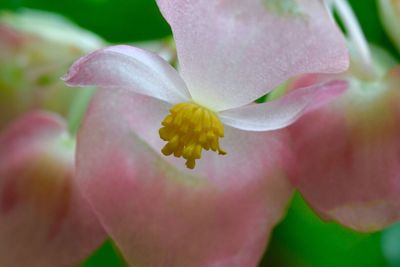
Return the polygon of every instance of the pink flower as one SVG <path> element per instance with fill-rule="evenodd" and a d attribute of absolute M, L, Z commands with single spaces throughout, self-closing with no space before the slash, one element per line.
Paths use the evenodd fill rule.
<path fill-rule="evenodd" d="M 399 140 L 400 128 L 400 70 L 397 66 L 384 77 L 371 81 L 361 81 L 354 77 L 348 76 L 351 80 L 348 92 L 331 104 L 316 111 L 306 115 L 290 128 L 296 155 L 298 155 L 298 165 L 297 174 L 292 177 L 292 182 L 316 211 L 326 219 L 333 219 L 347 226 L 360 231 L 376 231 L 400 219 L 400 144 Z M 307 155 L 306 159 L 301 155 Z"/>
<path fill-rule="evenodd" d="M 65 267 L 76 266 L 106 239 L 105 233 L 86 200 L 79 191 L 75 179 L 75 141 L 69 136 L 63 119 L 52 113 L 32 111 L 42 109 L 52 110 L 64 116 L 68 115 L 76 95 L 59 80 L 60 75 L 75 58 L 100 46 L 101 42 L 96 36 L 78 29 L 59 17 L 45 13 L 38 13 L 30 11 L 19 15 L 3 14 L 0 18 L 0 266 Z"/>
<path fill-rule="evenodd" d="M 49 113 L 35 112 L 26 115 L 15 121 L 0 134 L 0 265 L 5 267 L 12 266 L 31 266 L 35 267 L 74 266 L 86 257 L 105 240 L 105 234 L 86 201 L 78 190 L 74 175 L 74 142 L 69 140 L 64 123 L 60 117 Z"/>
<path fill-rule="evenodd" d="M 164 16 L 171 25 L 176 43 L 181 75 L 157 55 L 130 46 L 114 46 L 99 50 L 77 61 L 64 79 L 71 86 L 95 85 L 100 87 L 89 108 L 78 136 L 77 168 L 80 185 L 110 235 L 120 248 L 129 263 L 137 266 L 255 266 L 263 252 L 271 229 L 281 217 L 291 193 L 284 171 L 291 158 L 286 143 L 286 132 L 264 132 L 287 126 L 308 110 L 341 94 L 346 87 L 346 82 L 336 81 L 304 88 L 277 100 L 263 104 L 253 104 L 254 100 L 266 93 L 290 77 L 309 72 L 341 72 L 348 66 L 346 47 L 338 30 L 330 18 L 321 1 L 307 1 L 296 6 L 296 12 L 274 9 L 260 1 L 195 1 L 159 0 L 158 4 Z M 186 160 L 186 168 L 179 156 Z M 218 153 L 204 152 L 211 149 Z"/>
<path fill-rule="evenodd" d="M 346 226 L 356 230 L 366 232 L 379 230 L 400 219 L 400 66 L 393 67 L 393 61 L 382 51 L 367 44 L 349 6 L 345 1 L 335 0 L 339 13 L 346 14 L 343 20 L 353 47 L 351 55 L 352 63 L 350 70 L 337 77 L 349 80 L 349 89 L 332 103 L 306 115 L 289 128 L 297 160 L 294 175 L 290 177 L 293 184 L 316 211 L 325 219 L 333 219 Z M 319 75 L 301 77 L 292 87 L 299 88 L 333 78 Z"/>

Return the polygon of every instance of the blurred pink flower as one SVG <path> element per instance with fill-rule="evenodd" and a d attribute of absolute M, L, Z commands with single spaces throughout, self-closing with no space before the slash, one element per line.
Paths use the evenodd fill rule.
<path fill-rule="evenodd" d="M 77 94 L 58 79 L 76 57 L 100 47 L 101 41 L 95 36 L 77 28 L 59 17 L 45 13 L 29 11 L 18 15 L 6 14 L 0 15 L 0 251 L 0 266 L 10 267 L 15 266 L 49 267 L 60 266 L 68 267 L 77 265 L 106 239 L 106 235 L 87 202 L 78 190 L 74 171 L 75 141 L 69 137 L 64 121 L 57 115 L 32 110 L 44 109 L 53 111 L 63 116 L 67 116 Z"/>
<path fill-rule="evenodd" d="M 0 16 L 0 129 L 22 114 L 37 109 L 43 109 L 55 112 L 65 117 L 69 115 L 70 109 L 77 93 L 66 86 L 59 78 L 73 61 L 77 57 L 101 47 L 102 41 L 98 37 L 75 26 L 61 17 L 44 12 L 26 11 L 20 14 L 4 13 Z"/>
<path fill-rule="evenodd" d="M 79 263 L 104 241 L 106 237 L 99 223 L 93 214 L 87 202 L 79 192 L 74 176 L 74 142 L 69 140 L 63 120 L 59 117 L 49 113 L 35 112 L 26 115 L 15 121 L 0 134 L 0 266 L 18 266 L 47 267 L 61 266 L 70 267 Z"/>
<path fill-rule="evenodd" d="M 304 88 L 279 99 L 263 104 L 253 104 L 254 100 L 268 92 L 290 77 L 311 72 L 331 73 L 345 70 L 348 65 L 347 51 L 342 37 L 321 1 L 301 1 L 294 13 L 271 8 L 260 1 L 225 1 L 159 0 L 158 4 L 164 16 L 171 25 L 176 43 L 181 75 L 157 55 L 130 46 L 114 46 L 99 50 L 77 61 L 63 79 L 71 86 L 95 85 L 100 87 L 89 108 L 78 136 L 77 168 L 80 185 L 99 216 L 107 231 L 120 248 L 129 263 L 136 266 L 256 266 L 265 248 L 271 229 L 282 216 L 292 191 L 285 178 L 285 168 L 291 159 L 286 132 L 264 132 L 287 126 L 309 109 L 333 99 L 345 90 L 347 82 L 335 81 Z M 161 151 L 165 155 L 183 156 L 190 171 L 177 159 L 162 156 Z M 200 160 L 202 149 L 217 151 L 224 156 L 206 152 Z"/>
<path fill-rule="evenodd" d="M 347 226 L 360 231 L 376 231 L 400 219 L 400 120 L 400 70 L 397 66 L 383 77 L 372 81 L 362 81 L 349 74 L 350 83 L 349 90 L 333 103 L 304 116 L 290 128 L 295 152 L 297 156 L 297 173 L 292 178 L 292 182 L 316 211 L 326 219 L 333 219 Z M 319 77 L 303 77 L 298 83 L 312 84 Z"/>

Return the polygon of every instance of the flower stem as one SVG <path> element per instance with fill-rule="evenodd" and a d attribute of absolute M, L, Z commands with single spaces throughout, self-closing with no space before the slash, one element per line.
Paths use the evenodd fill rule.
<path fill-rule="evenodd" d="M 360 25 L 352 9 L 347 0 L 334 0 L 329 3 L 336 11 L 342 22 L 347 32 L 351 44 L 355 46 L 355 51 L 361 71 L 363 72 L 363 75 L 371 79 L 377 77 L 373 63 L 371 52 L 367 41 L 364 35 Z"/>

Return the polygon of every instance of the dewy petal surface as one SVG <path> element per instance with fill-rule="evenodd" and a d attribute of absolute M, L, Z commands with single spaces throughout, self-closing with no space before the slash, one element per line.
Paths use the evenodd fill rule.
<path fill-rule="evenodd" d="M 128 262 L 133 266 L 143 267 L 172 266 L 178 267 L 182 266 L 256 266 L 265 248 L 271 229 L 283 215 L 291 190 L 282 172 L 286 157 L 285 134 L 255 133 L 244 132 L 227 127 L 223 145 L 229 149 L 228 155 L 222 157 L 212 153 L 207 153 L 196 166 L 195 171 L 184 171 L 184 161 L 177 162 L 183 170 L 178 170 L 173 163 L 165 162 L 169 158 L 161 156 L 162 143 L 157 132 L 162 119 L 168 111 L 168 106 L 156 99 L 131 93 L 126 90 L 100 90 L 94 97 L 80 132 L 78 142 L 78 174 L 83 190 L 98 214 L 107 231 L 116 242 Z"/>
<path fill-rule="evenodd" d="M 186 101 L 191 97 L 184 82 L 173 67 L 156 54 L 135 47 L 123 45 L 113 46 L 98 50 L 80 59 L 72 65 L 68 74 L 63 78 L 68 85 L 73 86 L 86 86 L 93 85 L 105 88 L 123 88 L 131 90 L 138 93 L 154 97 L 170 103 L 177 103 Z"/>
<path fill-rule="evenodd" d="M 344 225 L 360 231 L 376 231 L 400 219 L 400 87 L 400 68 L 396 67 L 385 79 L 376 81 L 372 83 L 356 81 L 352 81 L 347 92 L 331 104 L 307 114 L 289 128 L 291 133 L 295 152 L 297 156 L 297 174 L 292 177 L 292 182 L 299 190 L 314 209 L 325 218 L 335 220 Z"/>
<path fill-rule="evenodd" d="M 17 266 L 48 267 L 60 266 L 67 267 L 75 266 L 92 252 L 105 238 L 105 234 L 88 205 L 79 192 L 73 177 L 74 153 L 64 143 L 65 126 L 60 118 L 49 113 L 35 112 L 21 118 L 7 128 L 0 135 L 0 266 L 8 267 Z"/>
<path fill-rule="evenodd" d="M 222 111 L 219 115 L 223 123 L 231 126 L 237 128 L 250 131 L 265 131 L 279 129 L 287 126 L 292 123 L 302 115 L 308 111 L 317 107 L 323 105 L 332 100 L 344 92 L 347 87 L 347 82 L 337 80 L 296 90 L 293 92 L 276 100 L 261 104 L 254 104 L 230 110 Z"/>
<path fill-rule="evenodd" d="M 190 0 L 157 0 L 158 4 L 164 16 L 170 24 L 173 32 L 183 77 L 193 98 L 198 102 L 206 105 L 215 110 L 223 110 L 245 105 L 260 97 L 290 77 L 305 73 L 318 72 L 340 72 L 346 69 L 348 65 L 347 50 L 342 35 L 334 24 L 327 12 L 322 1 L 310 0 L 298 0 L 300 14 L 283 14 L 267 8 L 266 0 L 224 0 L 220 1 Z"/>

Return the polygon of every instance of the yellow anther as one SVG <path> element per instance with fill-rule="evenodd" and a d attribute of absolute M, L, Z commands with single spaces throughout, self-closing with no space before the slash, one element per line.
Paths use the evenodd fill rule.
<path fill-rule="evenodd" d="M 186 166 L 192 170 L 195 166 L 195 160 L 201 158 L 202 149 L 208 150 L 211 149 L 221 155 L 225 155 L 227 153 L 219 147 L 219 138 L 224 137 L 224 129 L 223 125 L 215 113 L 195 103 L 189 102 L 185 103 L 180 103 L 171 108 L 169 113 L 161 123 L 163 127 L 159 131 L 160 138 L 168 143 L 162 148 L 162 153 L 167 156 L 172 155 L 186 159 Z"/>

